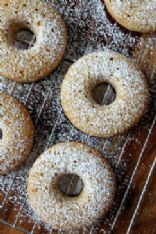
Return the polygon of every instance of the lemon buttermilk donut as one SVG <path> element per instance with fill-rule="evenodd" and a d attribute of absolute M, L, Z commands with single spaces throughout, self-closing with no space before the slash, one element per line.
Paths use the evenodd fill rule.
<path fill-rule="evenodd" d="M 32 147 L 34 131 L 33 130 L 33 125 L 30 117 L 28 112 L 24 106 L 17 100 L 13 97 L 11 96 L 6 93 L 0 93 L 0 174 L 3 175 L 13 171 L 21 165 L 27 158 Z"/>
<path fill-rule="evenodd" d="M 72 142 L 68 143 L 62 143 L 54 146 L 46 151 L 37 159 L 29 173 L 27 190 L 28 196 L 28 200 L 33 209 L 40 218 L 47 223 L 53 226 L 53 228 L 60 228 L 66 231 L 80 229 L 83 225 L 87 226 L 94 222 L 99 218 L 104 216 L 110 208 L 114 199 L 115 189 L 115 179 L 111 168 L 104 157 L 92 148 L 77 142 Z M 78 195 L 68 193 L 68 195 L 64 194 L 59 184 L 64 175 L 71 175 L 78 176 L 82 180 L 83 187 Z"/>
<path fill-rule="evenodd" d="M 25 83 L 35 81 L 40 79 L 44 77 L 54 70 L 61 60 L 63 56 L 65 50 L 67 38 L 66 32 L 66 28 L 63 20 L 54 8 L 48 3 L 44 1 L 40 0 L 13 0 L 4 0 L 0 2 L 0 75 L 11 80 L 14 80 L 18 82 Z M 25 30 L 27 29 L 34 33 L 36 40 L 35 44 L 32 47 L 25 50 L 20 49 L 15 46 L 15 38 L 17 34 L 20 30 Z"/>
<path fill-rule="evenodd" d="M 126 28 L 132 31 L 147 33 L 156 31 L 156 1 L 154 0 L 104 0 L 106 7 L 108 11 L 117 22 Z"/>
<path fill-rule="evenodd" d="M 147 106 L 149 97 L 148 86 L 143 74 L 128 58 L 118 53 L 108 50 L 100 52 L 95 52 L 87 55 L 81 58 L 70 67 L 63 81 L 61 89 L 61 102 L 65 113 L 74 126 L 75 126 L 82 131 L 92 136 L 103 137 L 109 137 L 123 133 L 130 128 L 137 124 L 144 112 Z M 114 102 L 109 105 L 103 105 L 97 104 L 93 97 L 93 91 L 96 86 L 105 83 L 111 84 L 115 90 L 116 96 Z"/>

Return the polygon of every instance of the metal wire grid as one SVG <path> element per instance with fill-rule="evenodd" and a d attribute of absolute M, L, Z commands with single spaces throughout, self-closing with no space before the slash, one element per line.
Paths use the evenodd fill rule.
<path fill-rule="evenodd" d="M 121 211 L 124 203 L 126 199 L 134 177 L 136 173 L 140 163 L 142 157 L 147 145 L 154 126 L 156 122 L 156 116 L 155 116 L 147 134 L 143 147 L 133 172 L 130 179 L 129 184 L 126 190 L 122 200 L 119 208 L 116 214 L 112 224 L 111 227 L 111 231 L 112 231 L 117 221 Z M 141 203 L 143 197 L 150 179 L 150 177 L 155 167 L 156 163 L 156 158 L 155 158 L 150 168 L 141 193 L 135 210 L 132 217 L 126 234 L 130 234 L 131 228 L 134 222 L 136 215 Z M 16 216 L 16 217 L 15 221 L 13 225 L 11 225 L 3 220 L 0 220 L 0 222 L 23 232 L 33 234 L 35 230 L 36 224 L 35 222 L 34 225 L 30 233 L 28 231 L 16 226 L 16 224 L 19 218 L 24 205 L 26 201 L 24 201 L 21 206 Z M 117 162 L 115 167 L 115 171 L 117 170 L 121 160 L 122 160 L 122 156 L 127 145 L 131 134 L 128 134 L 128 135 L 122 148 Z M 53 127 L 45 148 L 48 148 L 50 144 L 50 139 L 52 138 L 54 131 L 62 116 L 62 112 L 60 112 L 54 126 Z M 37 125 L 38 121 L 39 118 L 41 114 L 48 96 L 50 94 L 48 91 L 47 93 L 39 111 L 36 120 L 35 125 Z M 5 196 L 3 202 L 1 206 L 3 208 L 8 196 L 8 194 L 14 181 L 16 174 L 15 175 L 12 180 L 8 186 L 9 187 L 8 192 Z M 28 91 L 24 104 L 26 105 L 29 97 L 33 88 L 35 84 L 31 84 Z M 16 87 L 16 83 L 14 83 L 11 88 L 11 89 L 7 91 L 11 94 L 13 93 Z M 74 129 L 74 127 L 72 127 L 68 140 L 70 140 L 70 138 Z M 103 146 L 103 151 L 106 146 L 108 142 L 108 140 L 106 140 Z M 141 52 L 140 59 L 142 59 L 144 51 L 143 49 Z M 104 97 L 104 100 L 109 90 L 109 85 L 108 88 Z M 93 233 L 94 229 L 94 225 L 89 232 Z M 33 39 L 31 43 L 30 41 L 30 48 L 33 43 Z M 153 75 L 156 68 L 156 65 L 153 72 Z M 53 230 L 51 229 L 52 230 L 48 233 L 52 233 Z M 86 52 L 87 54 L 88 49 L 87 47 Z M 88 142 L 89 137 L 88 135 L 87 140 Z M 82 8 L 82 13 L 83 11 L 83 6 Z"/>

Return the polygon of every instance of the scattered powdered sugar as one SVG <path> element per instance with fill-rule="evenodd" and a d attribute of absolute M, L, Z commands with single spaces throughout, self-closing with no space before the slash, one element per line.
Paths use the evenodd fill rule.
<path fill-rule="evenodd" d="M 48 147 L 61 142 L 76 141 L 84 143 L 95 148 L 108 158 L 114 168 L 119 164 L 117 169 L 116 176 L 117 180 L 122 180 L 121 176 L 126 167 L 126 162 L 118 159 L 122 151 L 127 135 L 117 137 L 108 139 L 100 139 L 88 136 L 75 128 L 71 124 L 64 114 L 60 102 L 60 87 L 65 74 L 72 63 L 86 53 L 103 49 L 106 47 L 130 56 L 135 45 L 138 39 L 138 35 L 132 34 L 126 30 L 124 30 L 112 19 L 107 14 L 103 3 L 99 0 L 68 1 L 62 0 L 57 1 L 53 0 L 53 4 L 62 15 L 66 23 L 68 31 L 68 43 L 66 53 L 63 61 L 55 71 L 44 80 L 33 84 L 26 84 L 24 85 L 16 84 L 3 78 L 0 79 L 0 91 L 6 91 L 17 97 L 20 101 L 26 105 L 30 113 L 35 126 L 35 135 L 34 146 L 29 158 L 25 165 L 18 171 L 7 176 L 0 176 L 0 189 L 2 192 L 0 198 L 1 206 L 3 207 L 1 217 L 11 224 L 21 228 L 30 232 L 36 233 L 36 228 L 41 229 L 42 234 L 48 229 L 50 234 L 51 228 L 39 221 L 27 202 L 26 189 L 26 184 L 28 172 L 36 158 Z M 9 209 L 9 218 L 7 215 Z M 35 221 L 36 227 L 33 225 Z"/>

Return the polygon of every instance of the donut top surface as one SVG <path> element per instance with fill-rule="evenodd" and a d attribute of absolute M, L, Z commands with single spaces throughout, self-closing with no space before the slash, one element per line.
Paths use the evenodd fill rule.
<path fill-rule="evenodd" d="M 33 126 L 29 114 L 23 105 L 13 97 L 5 93 L 1 93 L 0 96 L 0 127 L 1 131 L 0 148 L 0 174 L 6 174 L 9 172 L 13 171 L 26 160 L 31 149 L 33 141 Z"/>
<path fill-rule="evenodd" d="M 156 1 L 154 0 L 104 0 L 105 3 L 107 8 L 110 13 L 118 22 L 119 23 L 130 30 L 134 31 L 143 32 L 154 32 L 156 29 Z"/>
<path fill-rule="evenodd" d="M 111 167 L 109 165 L 106 160 L 98 152 L 91 148 L 79 143 L 71 142 L 69 143 L 62 143 L 54 146 L 50 149 L 44 152 L 37 160 L 30 171 L 28 181 L 28 196 L 30 204 L 39 217 L 47 223 L 52 225 L 55 228 L 62 228 L 66 230 L 74 230 L 71 228 L 79 228 L 84 225 L 88 225 L 97 220 L 101 215 L 105 215 L 112 204 L 115 190 L 115 182 Z M 83 181 L 84 186 L 82 191 L 79 196 L 73 197 L 66 196 L 60 191 L 58 183 L 59 177 L 65 174 L 77 174 Z"/>
<path fill-rule="evenodd" d="M 40 79 L 49 74 L 58 64 L 63 56 L 66 45 L 67 39 L 67 34 L 65 25 L 63 20 L 59 14 L 51 5 L 51 4 L 41 0 L 13 0 L 4 0 L 0 2 L 0 69 L 0 75 L 6 78 L 17 81 L 22 83 L 35 81 Z M 14 43 L 16 33 L 23 29 L 29 29 L 36 35 L 36 40 L 35 45 L 25 51 L 15 47 Z"/>
<path fill-rule="evenodd" d="M 148 86 L 143 74 L 128 58 L 118 53 L 106 49 L 105 51 L 92 53 L 82 57 L 70 67 L 63 81 L 61 89 L 61 102 L 66 115 L 73 124 L 82 131 L 90 135 L 102 137 L 108 137 L 125 132 L 127 130 L 135 125 L 140 119 L 147 107 L 149 96 Z M 107 83 L 112 85 L 116 92 L 116 98 L 114 102 L 109 105 L 100 105 L 95 102 L 92 92 L 95 87 L 102 83 Z"/>

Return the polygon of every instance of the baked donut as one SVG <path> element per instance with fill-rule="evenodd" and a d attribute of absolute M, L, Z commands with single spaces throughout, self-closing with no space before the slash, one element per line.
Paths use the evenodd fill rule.
<path fill-rule="evenodd" d="M 111 168 L 104 157 L 100 153 L 89 147 L 80 143 L 74 142 L 67 143 L 62 143 L 54 146 L 43 153 L 36 161 L 30 171 L 28 179 L 27 191 L 28 195 L 28 200 L 31 206 L 38 216 L 45 222 L 53 226 L 53 228 L 60 228 L 66 231 L 80 229 L 83 225 L 88 226 L 102 216 L 103 217 L 111 207 L 114 198 L 115 190 L 115 179 Z M 75 174 L 83 180 L 83 187 L 80 194 L 76 196 L 70 196 L 64 195 L 60 189 L 59 182 L 63 175 Z"/>
<path fill-rule="evenodd" d="M 0 175 L 4 175 L 11 172 L 16 170 L 27 158 L 32 147 L 34 131 L 33 129 L 33 125 L 29 114 L 25 107 L 17 100 L 13 97 L 9 95 L 6 93 L 0 93 Z"/>
<path fill-rule="evenodd" d="M 133 56 L 138 62 L 138 64 L 140 68 L 144 73 L 146 77 L 150 80 L 152 80 L 156 79 L 156 33 L 152 33 L 154 34 L 144 34 L 141 36 L 139 41 L 135 49 Z"/>
<path fill-rule="evenodd" d="M 147 33 L 156 31 L 156 1 L 154 0 L 108 0 L 104 0 L 106 7 L 108 11 L 117 22 L 129 30 L 138 32 Z"/>
<path fill-rule="evenodd" d="M 128 58 L 118 53 L 108 50 L 101 52 L 95 52 L 87 55 L 81 58 L 70 67 L 63 81 L 61 89 L 61 102 L 65 113 L 74 126 L 75 126 L 82 131 L 92 136 L 103 137 L 109 137 L 123 133 L 130 128 L 137 124 L 141 117 L 144 113 L 148 103 L 149 95 L 148 86 L 143 74 Z M 108 83 L 112 85 L 116 92 L 116 98 L 114 102 L 109 105 L 99 105 L 93 98 L 93 91 L 96 86 L 104 83 Z"/>
<path fill-rule="evenodd" d="M 65 25 L 63 20 L 57 11 L 48 3 L 42 0 L 4 0 L 0 2 L 0 76 L 19 82 L 24 83 L 32 82 L 40 79 L 44 77 L 54 70 L 61 60 L 63 56 L 65 49 L 67 40 L 66 29 Z M 18 32 L 24 29 L 29 29 L 34 33 L 36 37 L 36 41 L 33 47 L 26 50 L 22 50 L 15 47 L 15 37 Z"/>

